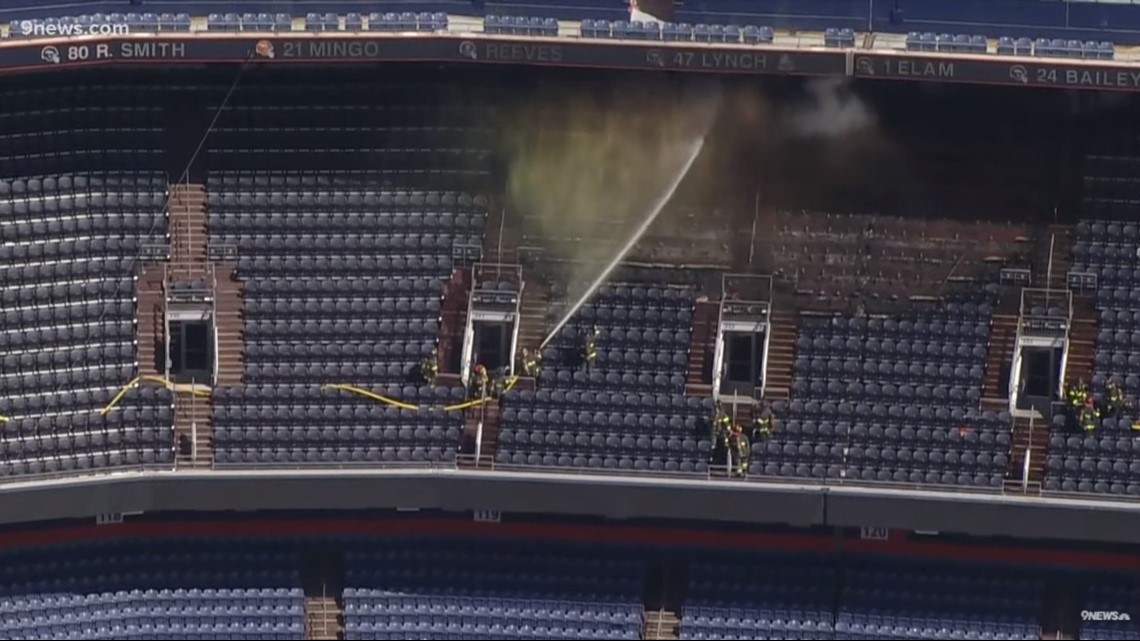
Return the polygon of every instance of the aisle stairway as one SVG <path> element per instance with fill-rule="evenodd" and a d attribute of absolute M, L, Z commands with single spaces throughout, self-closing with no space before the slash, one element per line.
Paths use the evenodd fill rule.
<path fill-rule="evenodd" d="M 446 284 L 441 305 L 441 323 L 438 350 L 439 368 L 440 374 L 458 374 L 461 370 L 460 364 L 467 314 L 469 293 L 471 285 L 471 271 L 466 268 L 455 268 Z"/>
<path fill-rule="evenodd" d="M 138 276 L 136 295 L 137 359 L 140 376 L 156 376 L 164 373 L 165 343 L 163 335 L 165 328 L 164 311 L 165 303 L 164 280 L 164 270 L 162 265 L 146 266 Z"/>
<path fill-rule="evenodd" d="M 719 303 L 714 301 L 698 301 L 694 307 L 690 344 L 687 359 L 685 389 L 687 395 L 696 396 L 711 396 L 713 375 L 712 370 L 715 354 L 720 308 Z"/>
<path fill-rule="evenodd" d="M 1009 467 L 1006 474 L 1007 485 L 1011 489 L 1020 489 L 1025 470 L 1025 457 L 1028 449 L 1030 458 L 1027 490 L 1033 492 L 1039 491 L 1044 479 L 1045 466 L 1049 439 L 1049 427 L 1047 422 L 1017 416 L 1013 421 Z"/>
<path fill-rule="evenodd" d="M 764 398 L 773 400 L 789 398 L 792 383 L 796 330 L 796 315 L 790 311 L 774 310 L 771 315 L 769 330 L 771 334 L 768 341 L 768 352 L 765 377 Z"/>
<path fill-rule="evenodd" d="M 194 391 L 207 389 L 200 386 L 186 384 L 174 386 L 174 426 L 176 461 L 178 467 L 203 468 L 211 468 L 213 461 L 212 436 L 212 403 L 209 395 Z"/>
<path fill-rule="evenodd" d="M 998 401 L 1009 398 L 1008 384 L 1017 338 L 1018 318 L 1017 314 L 996 314 L 993 316 L 984 375 L 982 395 L 983 401 L 988 400 Z"/>
<path fill-rule="evenodd" d="M 343 598 L 343 589 L 345 573 L 343 553 L 334 548 L 315 550 L 304 559 L 302 569 L 302 581 L 305 593 L 304 608 L 305 624 L 305 639 L 333 640 L 344 639 Z"/>
<path fill-rule="evenodd" d="M 169 223 L 171 242 L 170 264 L 173 278 L 190 280 L 202 274 L 207 260 L 207 238 L 206 194 L 204 185 L 180 183 L 169 186 Z"/>

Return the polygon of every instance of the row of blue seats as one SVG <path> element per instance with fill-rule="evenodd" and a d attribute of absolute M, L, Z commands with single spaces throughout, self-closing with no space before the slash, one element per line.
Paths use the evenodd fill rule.
<path fill-rule="evenodd" d="M 580 31 L 581 37 L 590 38 L 644 40 L 715 42 L 742 42 L 746 44 L 771 44 L 774 39 L 774 31 L 771 27 L 750 25 L 742 27 L 735 25 L 644 22 L 638 21 L 615 21 L 586 19 L 581 22 Z"/>
<path fill-rule="evenodd" d="M 512 35 L 553 37 L 558 35 L 559 28 L 558 21 L 553 18 L 547 18 L 516 16 L 487 16 L 484 20 L 484 33 L 495 35 Z"/>
<path fill-rule="evenodd" d="M 915 32 L 909 32 L 906 38 L 906 49 L 912 51 L 930 51 L 968 53 L 987 53 L 987 41 L 985 37 L 980 35 L 919 33 Z M 1029 55 L 1028 49 L 1021 55 Z M 1027 47 L 1029 43 L 1028 39 L 1024 39 Z"/>

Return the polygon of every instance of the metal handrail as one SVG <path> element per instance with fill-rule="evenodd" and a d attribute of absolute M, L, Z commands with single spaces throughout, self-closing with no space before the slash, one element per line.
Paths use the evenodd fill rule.
<path fill-rule="evenodd" d="M 1030 461 L 1031 457 L 1035 425 L 1033 416 L 1029 417 L 1029 438 L 1025 448 L 1022 475 L 1022 493 L 1027 492 L 1031 463 Z"/>
<path fill-rule="evenodd" d="M 1051 288 L 1053 267 L 1054 254 L 1056 238 L 1056 234 L 1052 233 L 1050 239 L 1049 252 L 1048 256 L 1046 286 Z"/>
<path fill-rule="evenodd" d="M 563 468 L 495 463 L 492 457 L 484 456 L 476 463 L 474 455 L 458 455 L 455 461 L 440 462 L 424 461 L 387 461 L 288 463 L 215 463 L 210 471 L 347 470 L 380 469 L 384 470 L 405 469 L 440 470 L 457 471 L 462 468 L 506 472 L 532 472 L 538 470 L 565 475 L 587 475 L 622 477 L 639 477 L 647 479 L 711 480 L 807 486 L 822 488 L 834 487 L 911 490 L 943 494 L 969 494 L 981 496 L 1007 495 L 1005 488 L 976 488 L 965 486 L 954 487 L 883 481 L 852 481 L 844 479 L 830 479 L 826 480 L 750 475 L 744 478 L 712 474 L 712 468 L 706 473 L 693 473 L 585 468 Z M 179 471 L 176 463 L 123 465 L 100 470 L 74 471 L 28 474 L 12 477 L 0 485 L 64 479 L 72 480 L 126 473 L 150 471 Z M 1046 489 L 1037 490 L 1036 496 L 1046 498 L 1087 501 L 1091 496 L 1085 492 Z M 1099 501 L 1136 505 L 1138 501 L 1137 497 L 1106 494 L 1094 497 Z M 1028 488 L 1041 488 L 1039 483 L 1029 482 Z M 203 469 L 188 468 L 195 473 L 203 473 Z M 482 461 L 491 461 L 486 466 Z"/>

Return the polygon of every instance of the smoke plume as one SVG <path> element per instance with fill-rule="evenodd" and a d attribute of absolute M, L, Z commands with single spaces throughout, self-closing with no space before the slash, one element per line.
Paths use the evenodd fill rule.
<path fill-rule="evenodd" d="M 874 114 L 850 89 L 846 80 L 842 78 L 821 78 L 811 80 L 806 83 L 808 98 L 806 102 L 792 106 L 785 116 L 796 134 L 807 137 L 814 136 L 833 138 L 856 132 L 876 125 Z"/>
<path fill-rule="evenodd" d="M 538 237 L 567 264 L 566 278 L 570 301 L 583 294 L 617 252 L 619 247 L 650 214 L 649 210 L 689 160 L 694 144 L 704 138 L 719 110 L 719 87 L 711 83 L 678 88 L 666 78 L 658 82 L 616 83 L 607 86 L 551 87 L 512 111 L 507 125 L 508 195 L 512 211 L 522 216 L 522 228 L 529 237 Z M 552 239 L 569 241 L 551 244 Z M 518 224 L 517 217 L 507 224 Z"/>

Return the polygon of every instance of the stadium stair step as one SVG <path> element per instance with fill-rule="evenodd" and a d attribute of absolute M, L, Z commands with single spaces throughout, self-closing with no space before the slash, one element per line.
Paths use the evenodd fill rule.
<path fill-rule="evenodd" d="M 174 426 L 176 461 L 178 467 L 203 468 L 211 468 L 213 461 L 212 436 L 212 403 L 209 394 L 195 393 L 195 386 L 177 386 L 174 390 Z"/>
<path fill-rule="evenodd" d="M 155 376 L 160 374 L 164 368 L 159 355 L 165 352 L 163 336 L 165 295 L 163 289 L 163 266 L 149 266 L 142 269 L 137 282 L 136 301 L 136 341 L 138 372 L 140 376 Z"/>
<path fill-rule="evenodd" d="M 345 638 L 343 608 L 343 586 L 345 582 L 345 573 L 343 555 L 334 549 L 315 551 L 307 555 L 302 564 L 302 583 L 305 595 L 304 599 L 305 639 L 332 640 Z"/>
<path fill-rule="evenodd" d="M 1043 484 L 1049 439 L 1049 421 L 1045 420 L 1016 417 L 1013 421 L 1009 467 L 1006 474 L 1007 486 L 1011 488 L 1020 488 L 1024 472 L 1026 451 L 1030 454 L 1027 491 L 1038 492 Z"/>
<path fill-rule="evenodd" d="M 1080 610 L 1086 586 L 1071 580 L 1054 580 L 1047 583 L 1043 594 L 1041 612 L 1041 639 L 1054 639 L 1071 640 L 1076 639 L 1080 622 Z"/>
<path fill-rule="evenodd" d="M 772 400 L 780 400 L 789 398 L 792 383 L 796 330 L 796 316 L 789 311 L 773 310 L 769 327 L 771 333 L 768 343 L 768 351 L 765 377 L 764 398 Z"/>
<path fill-rule="evenodd" d="M 532 278 L 525 281 L 520 306 L 520 321 L 518 339 L 519 348 L 536 349 L 546 337 L 547 325 L 547 314 L 550 307 L 550 295 L 547 287 L 538 278 Z"/>
<path fill-rule="evenodd" d="M 171 268 L 176 276 L 194 276 L 207 261 L 207 246 L 208 242 L 205 187 L 199 184 L 183 184 L 170 185 L 168 212 L 171 246 Z"/>
<path fill-rule="evenodd" d="M 471 271 L 467 268 L 455 268 L 446 284 L 441 309 L 441 318 L 438 359 L 440 373 L 458 374 L 461 369 L 460 365 L 471 283 Z"/>
<path fill-rule="evenodd" d="M 474 457 L 477 447 L 479 428 L 479 422 L 483 423 L 481 447 L 477 448 L 479 452 L 478 465 L 489 465 L 494 459 L 497 449 L 498 433 L 501 421 L 501 407 L 498 399 L 491 399 L 486 402 L 468 409 L 465 413 L 464 422 L 462 451 Z"/>
<path fill-rule="evenodd" d="M 992 319 L 990 336 L 987 351 L 982 394 L 983 400 L 992 399 L 1008 399 L 1008 384 L 1017 338 L 1018 316 L 1009 314 L 995 314 Z M 1008 401 L 1004 404 L 1008 406 Z"/>
<path fill-rule="evenodd" d="M 306 639 L 334 640 L 343 638 L 342 627 L 340 623 L 341 609 L 334 597 L 328 596 L 306 596 L 304 603 Z"/>
<path fill-rule="evenodd" d="M 243 284 L 236 276 L 233 263 L 216 263 L 214 267 L 214 281 L 215 329 L 217 340 L 217 354 L 215 355 L 217 367 L 216 384 L 222 386 L 241 385 L 244 363 Z"/>
<path fill-rule="evenodd" d="M 1071 238 L 1071 226 L 1055 224 L 1043 230 L 1037 237 L 1033 254 L 1032 267 L 1032 287 L 1064 290 L 1067 286 L 1067 274 L 1071 266 L 1072 239 Z"/>
<path fill-rule="evenodd" d="M 642 639 L 676 640 L 678 637 L 680 622 L 675 612 L 664 610 L 648 611 L 644 612 L 644 619 Z"/>
<path fill-rule="evenodd" d="M 687 359 L 685 389 L 687 394 L 693 396 L 712 396 L 712 371 L 719 320 L 720 305 L 717 301 L 702 300 L 695 304 Z"/>
<path fill-rule="evenodd" d="M 656 558 L 649 563 L 644 574 L 643 597 L 643 620 L 642 639 L 678 639 L 680 622 L 676 613 L 680 611 L 686 597 L 688 578 L 687 564 L 675 558 Z"/>
<path fill-rule="evenodd" d="M 1096 339 L 1098 334 L 1098 318 L 1091 306 L 1081 305 L 1074 303 L 1074 315 L 1068 336 L 1068 349 L 1066 361 L 1065 376 L 1066 384 L 1075 383 L 1079 380 L 1092 381 Z"/>

